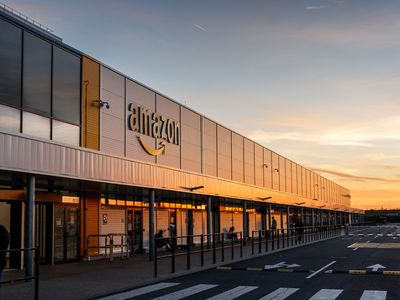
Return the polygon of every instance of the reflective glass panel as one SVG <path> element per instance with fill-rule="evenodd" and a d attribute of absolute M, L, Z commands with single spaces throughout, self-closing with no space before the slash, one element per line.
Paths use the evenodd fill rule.
<path fill-rule="evenodd" d="M 20 110 L 6 106 L 2 105 L 0 105 L 0 130 L 2 130 L 14 132 L 20 132 Z"/>
<path fill-rule="evenodd" d="M 29 33 L 24 32 L 24 46 L 23 69 L 23 107 L 38 112 L 50 115 L 51 87 L 51 44 Z"/>
<path fill-rule="evenodd" d="M 21 105 L 21 58 L 22 30 L 0 18 L 0 102 L 18 107 Z"/>
<path fill-rule="evenodd" d="M 75 146 L 79 146 L 80 131 L 80 127 L 75 125 L 73 125 L 55 120 L 53 120 L 53 130 L 52 134 L 53 138 L 54 141 L 61 142 L 66 144 L 70 144 Z"/>
<path fill-rule="evenodd" d="M 53 117 L 71 123 L 80 124 L 80 58 L 55 46 L 53 48 Z"/>
<path fill-rule="evenodd" d="M 51 119 L 27 112 L 23 112 L 23 133 L 29 135 L 45 139 L 50 139 L 50 120 Z"/>

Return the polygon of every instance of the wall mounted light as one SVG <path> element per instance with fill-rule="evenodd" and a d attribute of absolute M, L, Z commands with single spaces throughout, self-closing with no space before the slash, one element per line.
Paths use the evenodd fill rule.
<path fill-rule="evenodd" d="M 275 172 L 279 172 L 279 169 L 275 168 L 274 171 Z"/>
<path fill-rule="evenodd" d="M 273 198 L 270 196 L 268 197 L 259 197 L 257 198 L 263 201 Z"/>
<path fill-rule="evenodd" d="M 201 189 L 205 187 L 202 185 L 201 186 L 189 187 L 185 187 L 181 186 L 182 189 L 188 190 L 192 192 L 195 190 Z"/>
<path fill-rule="evenodd" d="M 298 206 L 305 204 L 307 202 L 297 202 L 299 203 L 293 203 L 296 205 L 300 205 Z"/>
<path fill-rule="evenodd" d="M 268 165 L 267 164 L 263 164 L 263 167 L 268 168 Z"/>

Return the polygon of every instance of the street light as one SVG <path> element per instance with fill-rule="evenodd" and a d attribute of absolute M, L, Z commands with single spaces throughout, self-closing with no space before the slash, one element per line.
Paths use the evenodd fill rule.
<path fill-rule="evenodd" d="M 188 190 L 192 192 L 195 190 L 201 189 L 205 187 L 202 185 L 201 186 L 189 187 L 185 187 L 181 186 L 182 189 Z"/>
<path fill-rule="evenodd" d="M 273 198 L 270 196 L 266 197 L 259 197 L 257 198 L 263 201 Z"/>

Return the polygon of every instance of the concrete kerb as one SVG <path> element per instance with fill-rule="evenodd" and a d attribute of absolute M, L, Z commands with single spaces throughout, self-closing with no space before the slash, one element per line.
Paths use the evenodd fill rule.
<path fill-rule="evenodd" d="M 213 269 L 226 270 L 231 270 L 231 267 L 227 266 L 227 262 L 218 262 L 220 263 L 212 264 L 207 266 L 199 267 L 195 267 L 189 270 L 184 270 L 174 273 L 161 274 L 157 277 L 152 279 L 142 281 L 135 285 L 134 283 L 131 287 L 120 290 L 111 291 L 105 294 L 100 294 L 86 299 L 93 300 L 117 294 L 125 292 L 151 284 L 159 283 L 160 282 L 196 273 Z M 309 246 L 317 243 L 335 239 L 340 238 L 344 236 L 343 234 L 336 236 L 301 244 L 294 245 L 286 248 L 282 248 L 268 251 L 263 253 L 256 253 L 248 257 L 243 257 L 228 261 L 230 265 L 231 264 L 265 256 L 282 252 L 297 248 Z"/>

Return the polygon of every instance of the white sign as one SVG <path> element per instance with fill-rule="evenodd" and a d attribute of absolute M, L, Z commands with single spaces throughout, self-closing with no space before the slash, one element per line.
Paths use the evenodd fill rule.
<path fill-rule="evenodd" d="M 294 268 L 299 267 L 302 265 L 294 264 L 289 264 L 285 262 L 281 262 L 273 265 L 265 265 L 264 269 L 268 270 L 269 269 L 286 268 Z"/>

